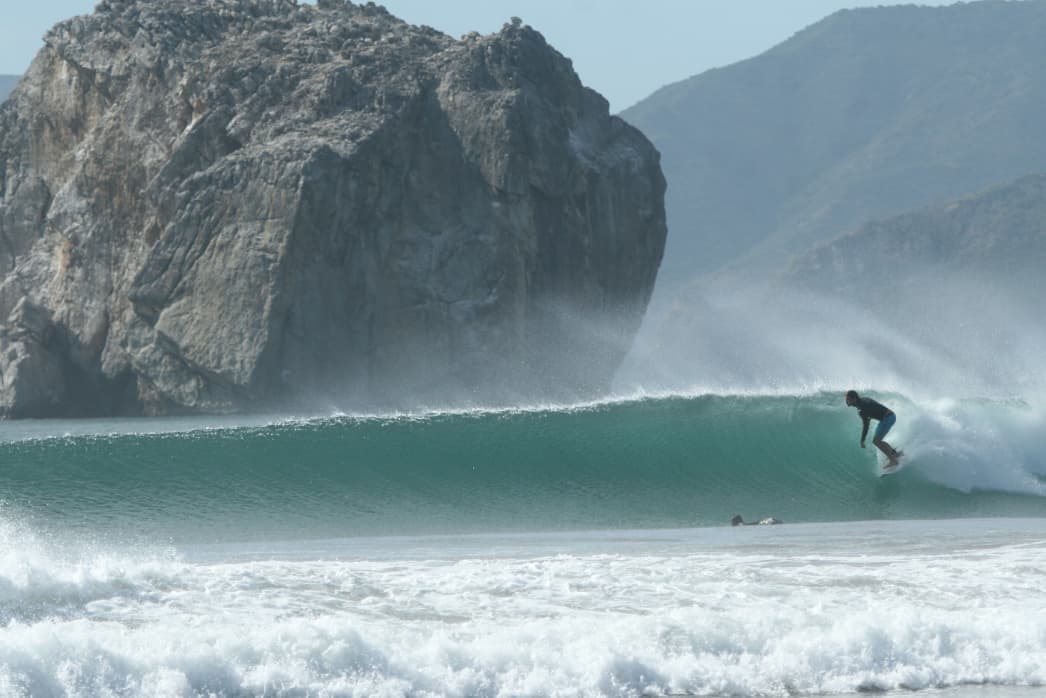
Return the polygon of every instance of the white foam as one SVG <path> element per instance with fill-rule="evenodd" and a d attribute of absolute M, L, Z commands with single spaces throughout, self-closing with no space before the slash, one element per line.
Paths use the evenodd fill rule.
<path fill-rule="evenodd" d="M 900 421 L 896 434 L 910 462 L 918 464 L 918 472 L 927 479 L 963 492 L 980 491 L 1000 491 L 1046 497 L 1046 484 L 1038 476 L 1046 474 L 1046 449 L 1040 436 L 1046 428 L 1046 416 L 1040 408 L 1021 402 L 939 400 L 910 406 L 910 414 L 906 420 Z"/>
<path fill-rule="evenodd" d="M 7 620 L 0 629 L 0 692 L 4 695 L 385 695 L 639 695 L 645 692 L 779 696 L 954 686 L 963 684 L 1046 685 L 1046 630 L 1040 621 L 1046 599 L 1040 576 L 1046 548 L 1038 535 L 980 534 L 992 524 L 981 521 L 939 531 L 927 525 L 868 524 L 690 532 L 677 541 L 643 531 L 626 545 L 607 535 L 595 549 L 559 538 L 563 554 L 528 553 L 527 537 L 514 537 L 512 553 L 418 559 L 412 551 L 377 559 L 340 554 L 327 559 L 271 559 L 204 564 L 143 553 L 97 554 L 81 551 L 78 565 L 30 536 L 28 546 L 9 536 L 3 544 L 21 548 L 0 566 L 0 579 L 17 592 L 0 601 Z"/>

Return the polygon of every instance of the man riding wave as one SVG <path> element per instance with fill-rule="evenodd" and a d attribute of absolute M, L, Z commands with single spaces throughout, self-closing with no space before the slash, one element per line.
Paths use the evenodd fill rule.
<path fill-rule="evenodd" d="M 861 447 L 865 449 L 865 440 L 869 430 L 870 420 L 876 419 L 879 423 L 873 436 L 873 444 L 887 456 L 888 462 L 884 469 L 893 469 L 898 465 L 900 453 L 883 439 L 896 422 L 896 416 L 892 411 L 880 403 L 870 398 L 862 397 L 854 390 L 849 390 L 846 394 L 846 405 L 859 409 L 859 415 L 862 420 L 863 425 L 860 442 Z"/>

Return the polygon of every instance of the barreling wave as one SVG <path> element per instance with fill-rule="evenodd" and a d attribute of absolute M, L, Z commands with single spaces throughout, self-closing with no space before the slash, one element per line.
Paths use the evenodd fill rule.
<path fill-rule="evenodd" d="M 871 443 L 865 452 L 858 447 L 860 421 L 835 392 L 806 395 L 708 395 L 653 398 L 573 407 L 356 418 L 346 416 L 186 431 L 150 422 L 151 433 L 95 434 L 16 440 L 1 444 L 0 495 L 6 512 L 38 529 L 75 530 L 91 536 L 133 536 L 172 541 L 233 540 L 396 534 L 702 526 L 724 524 L 732 514 L 803 521 L 1046 515 L 1046 449 L 1041 442 L 1043 414 L 1024 402 L 975 401 L 916 404 L 900 395 L 882 396 L 900 415 L 890 439 L 907 453 L 907 466 L 896 475 L 880 480 Z"/>

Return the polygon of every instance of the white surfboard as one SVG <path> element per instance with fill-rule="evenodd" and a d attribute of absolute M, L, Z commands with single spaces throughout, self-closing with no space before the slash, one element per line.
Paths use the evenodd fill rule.
<path fill-rule="evenodd" d="M 903 451 L 898 451 L 898 464 L 894 467 L 888 467 L 888 463 L 880 466 L 880 478 L 897 473 L 905 467 L 906 463 L 906 459 Z"/>

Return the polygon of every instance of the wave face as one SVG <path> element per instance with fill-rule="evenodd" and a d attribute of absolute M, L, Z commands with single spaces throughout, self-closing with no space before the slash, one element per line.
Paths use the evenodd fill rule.
<path fill-rule="evenodd" d="M 97 433 L 42 437 L 29 426 L 4 425 L 0 490 L 5 513 L 39 531 L 77 531 L 77 535 L 185 542 L 268 540 L 395 534 L 691 527 L 722 524 L 737 512 L 750 519 L 771 515 L 790 522 L 1046 515 L 1046 449 L 1039 438 L 1045 425 L 1042 411 L 1022 401 L 946 401 L 920 405 L 900 395 L 877 396 L 900 415 L 890 440 L 907 453 L 907 466 L 896 475 L 880 480 L 873 447 L 859 449 L 860 420 L 835 392 L 806 395 L 709 395 L 650 398 L 566 408 L 289 420 L 216 428 L 194 428 L 172 420 L 95 424 Z"/>
<path fill-rule="evenodd" d="M 804 395 L 701 395 L 641 399 L 567 408 L 242 422 L 165 420 L 0 424 L 0 696 L 645 696 L 650 695 L 817 696 L 925 689 L 978 698 L 1038 695 L 1046 681 L 1046 636 L 1040 618 L 1046 599 L 1041 582 L 1046 533 L 1042 410 L 1020 401 L 919 402 L 900 395 L 876 395 L 900 415 L 891 439 L 910 456 L 902 472 L 879 480 L 874 452 L 858 448 L 860 421 L 835 392 Z M 781 517 L 793 525 L 734 528 L 724 524 L 734 514 Z"/>

